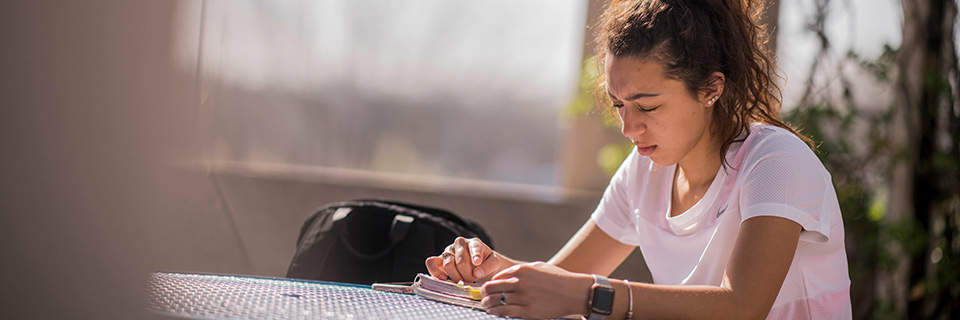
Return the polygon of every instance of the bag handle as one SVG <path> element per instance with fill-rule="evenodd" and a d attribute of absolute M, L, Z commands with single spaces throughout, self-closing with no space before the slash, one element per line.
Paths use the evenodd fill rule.
<path fill-rule="evenodd" d="M 389 233 L 390 244 L 383 250 L 379 252 L 371 254 L 365 254 L 355 249 L 350 243 L 346 236 L 345 227 L 346 222 L 345 219 L 349 212 L 335 218 L 334 225 L 335 230 L 345 248 L 352 254 L 361 259 L 370 261 L 379 259 L 392 252 L 396 245 L 406 237 L 411 225 L 415 219 L 414 217 L 398 214 L 394 216 Z"/>
<path fill-rule="evenodd" d="M 410 204 L 401 202 L 378 200 L 370 200 L 361 199 L 340 202 L 327 207 L 362 206 L 372 206 L 381 208 L 422 219 L 429 220 L 453 231 L 465 237 L 479 237 L 493 250 L 494 244 L 490 238 L 480 226 L 473 222 L 468 221 L 451 212 L 441 209 Z"/>

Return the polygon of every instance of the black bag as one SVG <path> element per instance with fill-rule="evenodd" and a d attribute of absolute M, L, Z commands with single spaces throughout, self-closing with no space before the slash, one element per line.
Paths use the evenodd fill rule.
<path fill-rule="evenodd" d="M 427 272 L 424 262 L 427 257 L 439 254 L 460 235 L 467 238 L 477 237 L 493 249 L 492 241 L 480 225 L 444 210 L 395 202 L 372 200 L 353 200 L 325 205 L 304 222 L 297 243 L 297 249 L 286 276 L 292 278 L 366 284 L 377 282 L 412 282 L 417 274 Z"/>

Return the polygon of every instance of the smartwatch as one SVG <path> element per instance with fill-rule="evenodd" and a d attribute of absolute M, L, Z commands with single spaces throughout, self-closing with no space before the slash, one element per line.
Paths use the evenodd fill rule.
<path fill-rule="evenodd" d="M 591 287 L 590 296 L 588 302 L 589 315 L 588 320 L 602 320 L 611 314 L 612 314 L 615 291 L 607 277 L 594 274 L 594 283 Z"/>

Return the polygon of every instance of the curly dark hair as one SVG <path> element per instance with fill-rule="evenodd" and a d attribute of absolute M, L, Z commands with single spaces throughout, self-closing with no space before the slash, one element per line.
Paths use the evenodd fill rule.
<path fill-rule="evenodd" d="M 720 157 L 727 166 L 725 155 L 732 144 L 744 140 L 749 133 L 748 126 L 753 122 L 770 124 L 789 130 L 815 149 L 813 142 L 779 118 L 782 91 L 774 80 L 778 78 L 770 51 L 766 45 L 768 38 L 765 26 L 757 24 L 765 6 L 762 0 L 640 0 L 622 1 L 612 0 L 606 7 L 597 24 L 597 62 L 601 71 L 607 54 L 619 58 L 653 59 L 662 64 L 666 76 L 684 83 L 689 93 L 695 97 L 715 81 L 714 72 L 720 72 L 725 76 L 724 92 L 713 108 L 713 121 L 710 129 L 720 144 Z M 596 96 L 599 101 L 598 105 L 612 111 L 604 90 L 605 80 L 602 73 L 597 84 Z"/>

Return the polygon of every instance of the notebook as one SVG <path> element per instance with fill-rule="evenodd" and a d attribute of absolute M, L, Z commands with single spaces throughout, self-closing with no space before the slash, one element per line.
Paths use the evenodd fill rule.
<path fill-rule="evenodd" d="M 484 310 L 480 305 L 480 301 L 483 297 L 480 293 L 480 284 L 474 284 L 454 283 L 438 279 L 429 275 L 423 274 L 418 274 L 413 283 L 376 283 L 372 285 L 373 289 L 377 290 L 418 295 L 429 300 L 476 309 Z"/>

